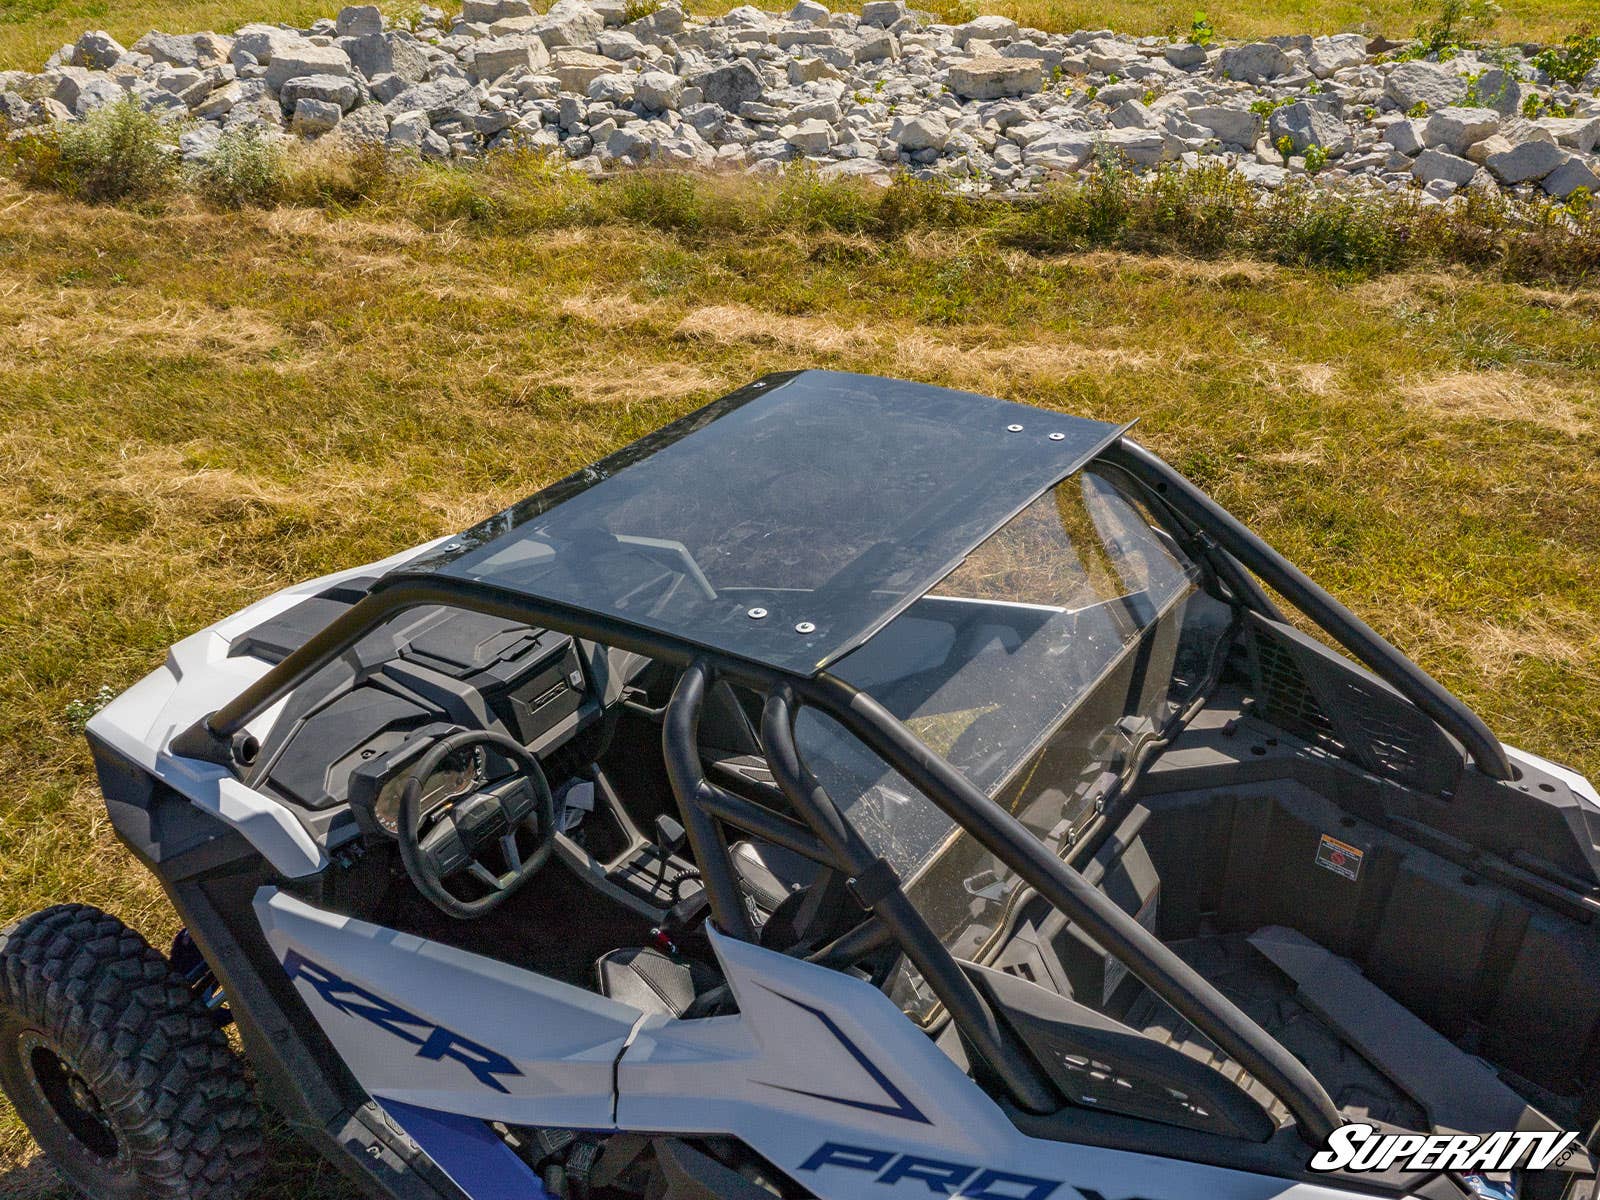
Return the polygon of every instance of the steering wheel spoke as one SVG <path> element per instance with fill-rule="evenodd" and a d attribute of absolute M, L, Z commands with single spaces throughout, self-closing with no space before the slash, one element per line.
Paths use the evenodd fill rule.
<path fill-rule="evenodd" d="M 442 879 L 456 873 L 465 868 L 473 861 L 452 820 L 447 817 L 437 824 L 420 842 L 420 848 L 430 868 Z"/>
<path fill-rule="evenodd" d="M 523 862 L 515 830 L 504 834 L 500 840 L 500 846 L 510 871 L 517 872 L 521 870 Z"/>
<path fill-rule="evenodd" d="M 554 801 L 539 761 L 530 751 L 502 732 L 467 730 L 441 738 L 422 753 L 400 793 L 398 831 L 401 860 L 417 889 L 442 912 L 462 920 L 481 916 L 497 907 L 522 886 L 544 865 L 554 845 Z M 519 778 L 490 789 L 480 790 L 452 802 L 425 836 L 421 831 L 420 797 L 424 784 L 448 757 L 478 745 L 489 746 L 519 769 Z M 469 875 L 488 890 L 486 896 L 463 901 L 445 886 L 446 879 L 459 874 Z M 506 863 L 504 873 L 498 873 L 479 856 L 495 847 Z M 517 836 L 524 831 L 534 839 L 534 848 L 526 854 Z"/>

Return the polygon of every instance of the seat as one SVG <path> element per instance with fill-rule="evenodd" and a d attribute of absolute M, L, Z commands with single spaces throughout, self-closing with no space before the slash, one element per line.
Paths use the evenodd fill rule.
<path fill-rule="evenodd" d="M 670 956 L 657 949 L 646 947 L 625 947 L 606 953 L 596 963 L 598 985 L 602 994 L 645 1012 L 684 1018 L 700 998 L 718 987 L 720 982 L 715 972 L 702 964 Z"/>
<path fill-rule="evenodd" d="M 820 868 L 816 863 L 794 852 L 766 842 L 751 839 L 739 841 L 730 847 L 731 859 L 741 886 L 749 901 L 753 920 L 759 928 L 790 895 L 804 890 L 816 881 Z"/>

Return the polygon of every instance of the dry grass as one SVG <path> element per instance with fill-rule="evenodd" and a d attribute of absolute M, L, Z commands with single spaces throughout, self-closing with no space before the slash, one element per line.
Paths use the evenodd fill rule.
<path fill-rule="evenodd" d="M 742 382 L 766 372 L 815 365 L 898 374 L 1108 419 L 1141 418 L 1139 436 L 1210 490 L 1469 700 L 1506 739 L 1600 776 L 1600 617 L 1594 595 L 1600 575 L 1600 351 L 1594 339 L 1596 289 L 1515 286 L 1442 270 L 1355 283 L 1254 263 L 1162 259 L 1113 253 L 1040 257 L 978 246 L 957 231 L 866 238 L 776 230 L 695 235 L 627 225 L 528 232 L 490 223 L 292 209 L 219 215 L 179 198 L 157 215 L 89 207 L 0 187 L 0 541 L 0 922 L 66 896 L 114 909 L 158 939 L 172 935 L 171 914 L 108 830 L 68 705 L 139 679 L 177 638 L 289 582 L 378 557 L 471 521 Z M 332 1200 L 343 1191 L 283 1136 L 261 1200 Z M 12 1115 L 0 1109 L 0 1195 L 56 1198 Z"/>

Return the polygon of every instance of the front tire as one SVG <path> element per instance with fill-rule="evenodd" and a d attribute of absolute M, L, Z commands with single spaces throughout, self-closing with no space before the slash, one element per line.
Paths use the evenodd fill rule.
<path fill-rule="evenodd" d="M 242 1200 L 260 1169 L 262 1156 L 258 1109 L 241 1065 L 213 1018 L 163 956 L 119 920 L 87 905 L 63 905 L 41 911 L 0 932 L 0 1085 L 59 1174 L 92 1200 Z"/>

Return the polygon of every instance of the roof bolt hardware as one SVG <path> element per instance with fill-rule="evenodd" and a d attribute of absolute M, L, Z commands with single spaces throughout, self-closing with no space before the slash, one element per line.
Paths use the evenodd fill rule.
<path fill-rule="evenodd" d="M 1049 440 L 1058 442 L 1064 440 L 1066 435 L 1061 432 L 1053 432 L 1048 435 Z"/>
<path fill-rule="evenodd" d="M 809 621 L 801 621 L 795 625 L 795 631 L 800 634 L 807 635 L 816 632 L 816 625 Z"/>
<path fill-rule="evenodd" d="M 460 542 L 453 541 L 445 544 L 442 549 L 447 552 L 453 552 L 458 551 L 463 548 Z"/>
<path fill-rule="evenodd" d="M 764 619 L 768 614 L 768 609 L 761 607 L 753 607 L 748 609 L 746 614 L 749 619 L 756 620 Z"/>
<path fill-rule="evenodd" d="M 1007 427 L 1007 431 L 1013 433 L 1019 433 L 1023 431 L 1024 427 L 1020 424 L 1012 424 Z"/>

